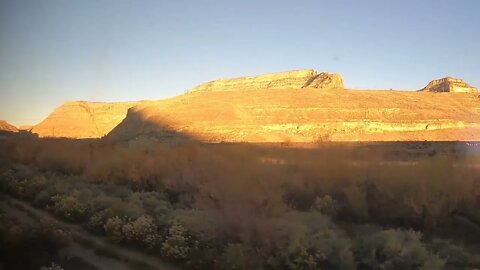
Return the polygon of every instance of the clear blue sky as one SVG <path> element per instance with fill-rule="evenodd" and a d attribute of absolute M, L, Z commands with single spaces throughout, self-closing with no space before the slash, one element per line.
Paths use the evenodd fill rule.
<path fill-rule="evenodd" d="M 130 1 L 0 0 L 0 117 L 17 125 L 37 123 L 65 100 L 118 101 L 162 98 L 177 95 L 200 83 L 222 77 L 232 77 L 305 68 L 342 73 L 347 87 L 375 89 L 419 89 L 430 80 L 448 75 L 463 78 L 472 85 L 480 87 L 480 0 L 391 0 L 270 1 L 184 0 Z"/>

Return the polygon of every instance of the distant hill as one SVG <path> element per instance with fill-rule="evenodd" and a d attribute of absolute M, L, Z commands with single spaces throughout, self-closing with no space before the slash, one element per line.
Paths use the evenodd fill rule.
<path fill-rule="evenodd" d="M 108 133 L 125 118 L 128 109 L 136 105 L 143 103 L 143 101 L 137 102 L 113 102 L 111 103 L 105 102 L 68 101 L 57 108 L 45 119 L 40 123 L 32 128 L 30 132 L 38 134 L 39 137 L 54 137 L 77 138 L 100 138 Z"/>
<path fill-rule="evenodd" d="M 4 120 L 0 120 L 0 132 L 18 132 L 18 129 L 14 126 L 10 124 L 6 121 Z"/>
<path fill-rule="evenodd" d="M 124 140 L 135 140 L 148 139 L 159 140 L 179 137 L 204 141 L 251 142 L 310 142 L 330 140 L 337 141 L 368 141 L 429 140 L 437 141 L 450 140 L 480 140 L 480 97 L 476 94 L 441 93 L 406 91 L 383 91 L 347 90 L 337 87 L 303 87 L 302 82 L 298 83 L 298 75 L 295 79 L 273 76 L 278 81 L 295 82 L 296 88 L 289 82 L 282 86 L 277 84 L 274 89 L 268 87 L 262 78 L 268 78 L 269 74 L 261 76 L 220 80 L 201 85 L 188 93 L 178 97 L 136 106 L 130 109 L 127 116 L 107 137 L 111 139 Z M 281 73 L 286 76 L 292 75 L 288 73 Z"/>
<path fill-rule="evenodd" d="M 209 91 L 248 90 L 293 88 L 295 89 L 306 88 L 329 89 L 344 89 L 343 80 L 340 74 L 320 73 L 313 69 L 302 69 L 304 70 L 299 70 L 275 73 L 229 79 L 221 79 L 201 84 L 193 88 L 188 92 Z"/>
<path fill-rule="evenodd" d="M 476 93 L 479 91 L 476 88 L 471 86 L 467 83 L 461 79 L 454 78 L 450 77 L 440 79 L 431 81 L 427 86 L 420 90 L 421 91 L 436 92 L 442 92 L 463 93 Z"/>
<path fill-rule="evenodd" d="M 211 81 L 193 88 L 184 95 L 173 98 L 155 101 L 125 102 L 110 103 L 78 101 L 65 102 L 39 124 L 33 127 L 32 132 L 42 137 L 99 138 L 108 134 L 107 138 L 115 140 L 144 140 L 187 139 L 217 142 L 294 142 L 341 141 L 452 140 L 480 140 L 480 98 L 476 89 L 459 79 L 447 78 L 433 81 L 420 91 L 356 90 L 345 89 L 341 75 L 319 72 L 311 69 Z"/>

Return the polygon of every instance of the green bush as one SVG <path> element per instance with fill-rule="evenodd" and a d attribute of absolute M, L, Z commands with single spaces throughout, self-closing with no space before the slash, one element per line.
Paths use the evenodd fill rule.
<path fill-rule="evenodd" d="M 54 213 L 63 217 L 69 220 L 76 221 L 85 221 L 88 211 L 87 206 L 81 203 L 76 197 L 65 195 L 56 195 L 52 197 L 53 206 L 52 208 Z"/>
<path fill-rule="evenodd" d="M 357 238 L 354 242 L 354 248 L 355 256 L 359 263 L 359 268 L 364 269 L 443 269 L 445 261 L 438 256 L 428 251 L 426 245 L 421 240 L 421 234 L 412 230 L 407 231 L 390 229 L 381 231 L 362 237 Z"/>
<path fill-rule="evenodd" d="M 224 249 L 222 253 L 218 259 L 218 263 L 216 265 L 217 268 L 222 269 L 249 270 L 252 269 L 261 269 L 262 267 L 263 260 L 255 250 L 245 245 L 240 243 L 234 244 L 228 244 Z"/>
<path fill-rule="evenodd" d="M 474 254 L 465 250 L 465 249 L 451 242 L 446 240 L 434 239 L 432 242 L 432 247 L 438 254 L 440 256 L 446 260 L 447 265 L 449 265 L 464 269 L 471 268 L 471 269 L 480 268 L 480 254 Z"/>
<path fill-rule="evenodd" d="M 122 229 L 125 224 L 125 221 L 121 218 L 117 216 L 113 216 L 115 217 L 108 218 L 104 226 L 104 229 L 106 234 L 109 239 L 116 243 L 119 243 L 125 240 L 123 234 Z"/>
<path fill-rule="evenodd" d="M 165 240 L 161 246 L 161 254 L 165 257 L 176 260 L 183 260 L 187 259 L 189 255 L 192 250 L 197 249 L 198 243 L 192 239 L 185 227 L 178 223 L 173 223 L 168 230 Z"/>
<path fill-rule="evenodd" d="M 313 212 L 308 213 L 302 212 L 292 212 L 282 218 L 280 222 L 271 224 L 272 235 L 268 242 L 272 244 L 272 248 L 268 248 L 264 243 L 259 243 L 267 259 L 266 264 L 270 269 L 340 269 L 344 270 L 349 269 L 355 269 L 355 264 L 351 248 L 351 243 L 347 236 L 330 222 L 329 218 L 319 213 Z"/>
<path fill-rule="evenodd" d="M 337 215 L 339 206 L 337 201 L 333 199 L 330 195 L 326 195 L 322 197 L 316 197 L 311 207 L 311 210 L 316 211 L 317 211 L 332 218 L 336 217 Z"/>
<path fill-rule="evenodd" d="M 107 215 L 106 210 L 102 210 L 97 212 L 90 216 L 90 217 L 87 222 L 86 226 L 88 230 L 97 234 L 103 235 L 107 232 L 105 232 L 105 228 L 107 220 Z"/>
<path fill-rule="evenodd" d="M 156 224 L 154 224 L 152 217 L 147 215 L 143 215 L 138 218 L 123 225 L 122 229 L 122 233 L 124 238 L 127 242 L 134 243 L 147 248 L 152 249 L 158 245 L 160 241 L 160 236 Z"/>

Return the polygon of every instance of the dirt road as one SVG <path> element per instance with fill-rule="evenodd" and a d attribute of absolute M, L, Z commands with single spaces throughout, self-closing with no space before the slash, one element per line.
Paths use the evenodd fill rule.
<path fill-rule="evenodd" d="M 78 256 L 94 266 L 98 269 L 148 269 L 171 270 L 177 270 L 181 269 L 178 265 L 174 265 L 163 261 L 156 257 L 108 242 L 106 238 L 93 235 L 78 225 L 67 223 L 57 218 L 44 210 L 33 207 L 27 203 L 5 194 L 0 194 L 0 207 L 6 213 L 13 216 L 23 222 L 30 224 L 38 223 L 39 219 L 54 221 L 58 227 L 69 232 L 74 243 L 65 251 L 72 255 Z M 74 252 L 80 250 L 88 252 Z"/>

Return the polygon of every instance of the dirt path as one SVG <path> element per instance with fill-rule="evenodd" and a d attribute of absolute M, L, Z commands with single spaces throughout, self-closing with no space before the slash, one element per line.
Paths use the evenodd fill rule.
<path fill-rule="evenodd" d="M 106 238 L 93 235 L 78 225 L 71 224 L 60 220 L 44 210 L 35 208 L 25 202 L 19 200 L 8 195 L 0 194 L 0 200 L 2 208 L 6 213 L 11 214 L 23 222 L 30 224 L 37 222 L 42 219 L 54 221 L 59 228 L 69 231 L 74 242 L 73 246 L 81 247 L 86 250 L 98 251 L 105 258 L 109 258 L 119 263 L 123 263 L 122 269 L 148 269 L 171 270 L 177 270 L 181 269 L 178 265 L 174 265 L 163 261 L 156 257 L 148 255 L 144 253 L 109 243 Z M 97 259 L 96 261 L 89 260 L 99 269 L 112 269 L 110 263 L 104 262 L 108 259 L 102 261 Z M 88 257 L 92 258 L 91 253 Z"/>

